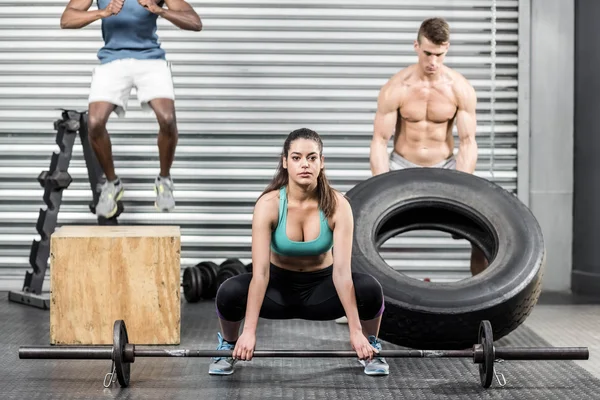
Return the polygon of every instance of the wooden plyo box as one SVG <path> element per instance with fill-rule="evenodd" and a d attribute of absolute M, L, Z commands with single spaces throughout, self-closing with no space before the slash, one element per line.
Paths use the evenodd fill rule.
<path fill-rule="evenodd" d="M 180 344 L 180 229 L 176 226 L 62 226 L 51 235 L 50 264 L 50 344 L 113 344 L 113 325 L 115 320 L 123 319 L 126 324 L 130 343 L 143 344 Z"/>

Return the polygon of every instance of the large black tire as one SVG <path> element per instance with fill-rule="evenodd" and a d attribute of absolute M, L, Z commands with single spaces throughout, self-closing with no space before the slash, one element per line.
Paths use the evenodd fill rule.
<path fill-rule="evenodd" d="M 361 182 L 347 193 L 353 211 L 355 224 L 352 257 L 352 271 L 368 273 L 377 279 L 384 289 L 385 307 L 380 333 L 382 339 L 406 347 L 426 349 L 462 349 L 471 347 L 477 342 L 480 320 L 491 320 L 495 340 L 514 330 L 525 320 L 538 300 L 545 258 L 545 250 L 541 230 L 537 221 L 530 211 L 518 198 L 494 183 L 470 174 L 435 168 L 415 168 L 385 173 Z M 485 252 L 490 264 L 485 271 L 471 278 L 449 283 L 424 282 L 409 277 L 389 267 L 377 250 L 387 239 L 407 231 L 429 229 L 444 231 L 465 238 Z"/>

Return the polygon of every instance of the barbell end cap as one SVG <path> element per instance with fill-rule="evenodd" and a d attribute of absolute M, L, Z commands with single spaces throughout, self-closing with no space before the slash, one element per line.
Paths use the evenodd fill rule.
<path fill-rule="evenodd" d="M 475 344 L 473 347 L 473 363 L 475 364 L 479 364 L 483 363 L 484 359 L 483 348 L 482 344 Z"/>

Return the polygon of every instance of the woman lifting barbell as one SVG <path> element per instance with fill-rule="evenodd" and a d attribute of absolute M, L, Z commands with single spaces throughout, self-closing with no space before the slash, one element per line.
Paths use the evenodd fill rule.
<path fill-rule="evenodd" d="M 368 375 L 388 375 L 389 366 L 383 357 L 378 356 L 381 345 L 377 337 L 384 306 L 383 292 L 380 283 L 370 275 L 351 272 L 351 253 L 353 234 L 353 219 L 351 207 L 346 198 L 330 186 L 324 172 L 323 145 L 320 136 L 310 129 L 303 128 L 291 132 L 286 139 L 276 175 L 257 201 L 253 214 L 252 231 L 252 274 L 243 274 L 230 278 L 221 285 L 216 296 L 216 306 L 222 333 L 218 333 L 218 350 L 233 350 L 232 357 L 213 358 L 209 368 L 209 374 L 222 375 L 232 374 L 236 360 L 251 360 L 255 346 L 258 318 L 277 319 L 334 320 L 344 315 L 348 318 L 351 345 Z M 241 336 L 239 330 L 245 317 L 245 323 Z"/>

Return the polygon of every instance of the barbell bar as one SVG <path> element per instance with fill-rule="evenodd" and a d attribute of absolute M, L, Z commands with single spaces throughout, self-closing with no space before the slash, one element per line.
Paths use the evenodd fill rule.
<path fill-rule="evenodd" d="M 20 359 L 108 359 L 112 359 L 113 349 L 105 346 L 96 348 L 83 346 L 54 346 L 44 347 L 22 346 L 19 351 Z M 587 360 L 587 349 L 578 347 L 554 348 L 517 348 L 496 348 L 495 353 L 496 357 L 505 360 Z M 356 357 L 356 352 L 351 350 L 255 350 L 252 357 L 273 358 L 333 358 Z M 134 358 L 143 357 L 155 358 L 166 357 L 194 357 L 198 358 L 221 357 L 231 357 L 233 351 L 227 350 L 159 349 L 146 349 L 134 348 Z M 380 357 L 401 358 L 472 358 L 478 350 L 468 349 L 466 350 L 383 350 L 379 352 Z"/>
<path fill-rule="evenodd" d="M 97 360 L 104 359 L 113 361 L 111 372 L 106 375 L 104 386 L 109 387 L 116 379 L 123 388 L 130 385 L 130 365 L 139 357 L 196 357 L 200 358 L 219 357 L 231 357 L 233 352 L 228 350 L 163 349 L 137 347 L 129 343 L 126 325 L 122 319 L 114 322 L 113 335 L 113 346 L 20 346 L 19 351 L 19 359 L 86 359 Z M 485 319 L 480 324 L 477 344 L 472 349 L 458 350 L 420 350 L 416 349 L 390 350 L 381 350 L 379 355 L 386 358 L 471 358 L 475 364 L 479 364 L 480 380 L 482 387 L 490 388 L 494 375 L 494 361 L 503 360 L 589 360 L 589 351 L 588 347 L 494 347 L 491 323 Z M 252 357 L 281 358 L 321 358 L 356 357 L 356 352 L 351 350 L 255 350 Z"/>

